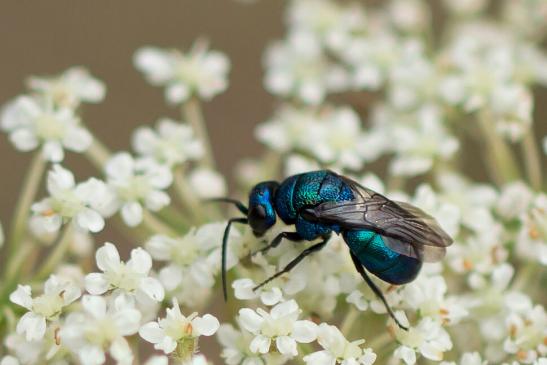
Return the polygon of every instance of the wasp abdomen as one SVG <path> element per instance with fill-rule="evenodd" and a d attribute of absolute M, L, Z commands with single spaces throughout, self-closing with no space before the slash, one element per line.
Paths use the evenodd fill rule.
<path fill-rule="evenodd" d="M 369 271 L 381 279 L 392 284 L 399 285 L 410 282 L 415 279 L 421 269 L 422 263 L 420 260 L 405 256 L 394 251 L 385 245 L 381 235 L 369 230 L 350 230 L 343 233 L 344 239 L 352 251 L 358 258 L 361 263 Z"/>

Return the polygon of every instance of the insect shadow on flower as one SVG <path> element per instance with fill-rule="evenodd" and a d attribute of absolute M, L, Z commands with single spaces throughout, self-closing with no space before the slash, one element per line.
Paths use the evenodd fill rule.
<path fill-rule="evenodd" d="M 295 226 L 296 232 L 281 232 L 267 245 L 257 252 L 265 253 L 270 249 L 278 246 L 283 239 L 295 242 L 321 240 L 304 250 L 281 270 L 253 288 L 254 291 L 294 268 L 307 256 L 324 248 L 332 233 L 341 234 L 349 247 L 352 260 L 356 269 L 371 289 L 385 305 L 387 311 L 400 328 L 407 330 L 397 319 L 382 293 L 370 278 L 364 268 L 384 281 L 396 285 L 407 284 L 416 278 L 424 262 L 435 262 L 441 260 L 452 240 L 433 218 L 418 208 L 406 203 L 393 201 L 345 177 L 328 170 L 321 170 L 291 176 L 280 183 L 273 181 L 261 182 L 254 186 L 249 195 L 249 206 L 231 198 L 220 198 L 212 200 L 234 204 L 245 217 L 229 218 L 223 237 L 221 266 L 224 297 L 227 301 L 226 252 L 230 229 L 233 223 L 249 224 L 256 237 L 261 237 L 275 224 L 278 216 L 284 223 Z"/>

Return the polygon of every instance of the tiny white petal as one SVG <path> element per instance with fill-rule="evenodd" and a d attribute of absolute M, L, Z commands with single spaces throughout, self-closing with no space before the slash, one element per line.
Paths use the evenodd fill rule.
<path fill-rule="evenodd" d="M 261 335 L 257 335 L 251 342 L 248 348 L 252 351 L 250 352 L 256 353 L 258 352 L 264 354 L 268 353 L 270 348 L 271 343 L 271 339 L 268 337 Z"/>
<path fill-rule="evenodd" d="M 192 321 L 193 331 L 195 331 L 195 334 L 199 336 L 200 335 L 209 336 L 213 335 L 217 331 L 220 326 L 220 324 L 217 318 L 209 314 L 206 314 L 202 317 L 197 317 Z"/>
<path fill-rule="evenodd" d="M 17 289 L 11 293 L 9 297 L 10 301 L 23 307 L 30 310 L 32 306 L 31 287 L 27 285 L 18 285 Z"/>
<path fill-rule="evenodd" d="M 91 294 L 96 295 L 100 295 L 106 292 L 109 288 L 109 283 L 107 279 L 104 274 L 100 273 L 91 273 L 85 276 L 85 286 L 87 291 Z"/>
<path fill-rule="evenodd" d="M 43 316 L 36 314 L 32 312 L 27 312 L 22 316 L 17 325 L 16 330 L 18 334 L 24 334 L 27 341 L 36 341 L 40 340 L 44 337 L 46 330 L 46 320 Z"/>
<path fill-rule="evenodd" d="M 139 286 L 142 291 L 152 299 L 159 302 L 163 300 L 164 296 L 164 289 L 161 283 L 157 279 L 149 277 L 141 279 Z"/>
<path fill-rule="evenodd" d="M 298 355 L 296 341 L 292 338 L 288 336 L 279 336 L 276 340 L 276 345 L 280 353 L 285 355 L 294 356 Z"/>
<path fill-rule="evenodd" d="M 317 325 L 310 321 L 304 320 L 295 322 L 293 327 L 292 336 L 296 341 L 303 343 L 309 343 L 314 341 L 317 337 Z"/>
<path fill-rule="evenodd" d="M 143 210 L 141 205 L 137 202 L 130 202 L 125 204 L 124 204 L 121 210 L 122 217 L 125 223 L 131 227 L 136 226 L 142 222 Z"/>
<path fill-rule="evenodd" d="M 139 335 L 148 342 L 156 344 L 161 342 L 165 336 L 165 331 L 161 328 L 157 322 L 149 322 L 142 326 L 139 330 Z"/>
<path fill-rule="evenodd" d="M 98 249 L 96 253 L 96 260 L 98 268 L 104 271 L 114 270 L 119 267 L 121 262 L 119 254 L 117 248 L 111 242 L 106 242 L 103 246 Z"/>

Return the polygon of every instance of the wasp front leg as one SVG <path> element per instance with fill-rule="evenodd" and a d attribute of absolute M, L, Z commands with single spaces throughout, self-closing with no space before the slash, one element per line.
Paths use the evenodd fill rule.
<path fill-rule="evenodd" d="M 299 233 L 295 232 L 281 232 L 266 246 L 252 253 L 251 256 L 254 256 L 259 253 L 264 254 L 266 254 L 271 248 L 275 248 L 276 247 L 280 244 L 283 239 L 286 239 L 293 242 L 298 242 L 304 240 L 300 235 Z"/>

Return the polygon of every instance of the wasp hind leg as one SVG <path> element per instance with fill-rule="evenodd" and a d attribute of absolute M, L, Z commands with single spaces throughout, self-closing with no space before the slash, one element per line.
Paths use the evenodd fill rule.
<path fill-rule="evenodd" d="M 357 270 L 363 278 L 367 284 L 375 294 L 383 303 L 389 315 L 400 328 L 408 332 L 408 327 L 402 325 L 395 316 L 392 310 L 380 289 L 377 287 L 367 274 L 359 260 L 352 252 L 350 252 L 354 265 Z"/>
<path fill-rule="evenodd" d="M 254 256 L 259 253 L 264 254 L 265 254 L 271 249 L 276 247 L 280 244 L 283 239 L 286 239 L 293 242 L 298 242 L 303 240 L 303 238 L 296 232 L 281 232 L 266 246 L 258 250 L 251 253 L 251 256 Z"/>
<path fill-rule="evenodd" d="M 322 249 L 326 244 L 330 238 L 331 234 L 327 234 L 329 235 L 322 236 L 322 241 L 311 246 L 303 251 L 280 271 L 276 273 L 264 281 L 253 288 L 253 292 L 257 290 L 261 287 L 282 275 L 289 272 L 291 270 L 296 266 L 307 256 Z"/>

